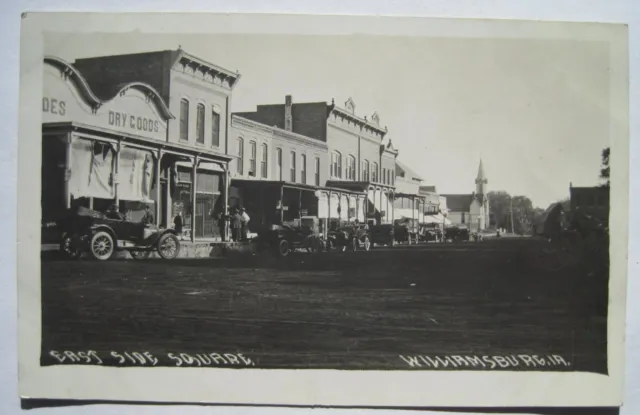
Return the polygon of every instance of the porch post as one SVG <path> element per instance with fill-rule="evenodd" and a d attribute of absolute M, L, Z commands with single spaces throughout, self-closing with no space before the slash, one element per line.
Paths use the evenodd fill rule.
<path fill-rule="evenodd" d="M 66 152 L 64 170 L 64 189 L 65 205 L 66 209 L 71 209 L 71 196 L 70 189 L 71 167 L 72 147 L 73 137 L 71 132 L 67 132 L 65 136 L 66 146 L 65 150 Z"/>
<path fill-rule="evenodd" d="M 280 224 L 282 225 L 284 222 L 284 210 L 283 195 L 283 191 L 284 187 L 281 183 L 280 186 Z"/>
<path fill-rule="evenodd" d="M 224 226 L 222 240 L 226 242 L 230 241 L 230 231 L 229 227 L 230 221 L 226 220 L 226 218 L 229 214 L 228 205 L 230 186 L 230 179 L 229 164 L 227 163 L 223 167 L 224 173 L 223 182 L 224 189 L 223 204 Z"/>
<path fill-rule="evenodd" d="M 166 187 L 165 191 L 166 199 L 166 206 L 163 206 L 165 215 L 167 219 L 167 228 L 173 223 L 172 210 L 171 187 L 173 182 L 177 183 L 177 177 L 173 180 L 171 176 L 172 174 L 172 167 L 173 163 L 167 167 Z"/>
<path fill-rule="evenodd" d="M 299 204 L 298 215 L 301 219 L 302 215 L 302 189 L 299 189 Z"/>
<path fill-rule="evenodd" d="M 160 150 L 155 154 L 156 158 L 155 180 L 156 192 L 156 202 L 155 211 L 156 221 L 156 225 L 159 226 L 161 222 L 160 220 L 161 210 L 160 206 L 161 202 L 161 187 L 160 182 L 161 168 L 161 161 L 164 151 Z M 168 217 L 167 220 L 167 228 L 169 224 Z"/>
<path fill-rule="evenodd" d="M 198 155 L 193 159 L 192 172 L 192 203 L 191 214 L 192 218 L 191 225 L 191 242 L 195 242 L 196 218 L 196 200 L 197 178 L 197 167 L 199 160 Z"/>
<path fill-rule="evenodd" d="M 120 211 L 119 204 L 120 199 L 119 196 L 119 179 L 118 175 L 119 171 L 120 151 L 123 146 L 119 140 L 114 148 L 115 152 L 115 159 L 114 168 L 113 179 L 115 198 L 115 204 L 118 212 Z"/>
<path fill-rule="evenodd" d="M 329 191 L 328 194 L 327 200 L 328 204 L 327 221 L 326 225 L 327 231 L 328 232 L 330 224 L 331 214 L 331 205 L 332 195 L 332 191 Z"/>

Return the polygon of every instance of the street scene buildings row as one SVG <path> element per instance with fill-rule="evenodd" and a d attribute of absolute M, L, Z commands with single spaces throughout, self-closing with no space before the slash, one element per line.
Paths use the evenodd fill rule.
<path fill-rule="evenodd" d="M 357 115 L 355 102 L 350 98 L 342 105 L 322 101 L 295 103 L 289 94 L 279 103 L 260 105 L 252 112 L 230 113 L 233 91 L 241 75 L 178 50 L 79 59 L 71 64 L 51 55 L 44 59 L 42 194 L 43 223 L 51 221 L 64 210 L 78 206 L 99 210 L 111 208 L 125 213 L 133 220 L 142 215 L 146 204 L 151 206 L 157 225 L 172 227 L 180 215 L 183 235 L 187 240 L 229 240 L 224 218 L 232 208 L 244 207 L 251 218 L 250 229 L 253 233 L 270 224 L 294 222 L 308 216 L 317 217 L 324 231 L 348 222 L 391 224 L 401 219 L 443 226 L 453 224 L 481 231 L 489 226 L 488 181 L 480 161 L 474 193 L 464 195 L 438 194 L 435 187 L 423 184 L 424 179 L 399 160 L 399 152 L 377 113 L 366 116 Z"/>

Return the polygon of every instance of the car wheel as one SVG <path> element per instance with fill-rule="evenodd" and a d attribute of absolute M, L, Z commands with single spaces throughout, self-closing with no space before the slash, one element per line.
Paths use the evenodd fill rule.
<path fill-rule="evenodd" d="M 82 252 L 80 248 L 75 241 L 75 235 L 63 235 L 60 245 L 60 251 L 64 253 L 68 258 L 73 259 L 77 259 L 81 256 Z"/>
<path fill-rule="evenodd" d="M 115 249 L 113 237 L 106 231 L 99 231 L 95 233 L 91 239 L 90 246 L 90 250 L 94 258 L 98 260 L 106 260 L 110 259 L 113 254 Z"/>
<path fill-rule="evenodd" d="M 283 239 L 279 242 L 278 247 L 278 253 L 281 257 L 285 257 L 289 255 L 290 251 L 290 245 L 288 241 L 284 239 Z"/>
<path fill-rule="evenodd" d="M 180 243 L 177 237 L 173 234 L 167 233 L 161 237 L 157 244 L 157 250 L 159 255 L 164 259 L 174 259 L 179 256 L 180 247 Z M 147 257 L 149 256 L 149 252 L 147 252 Z"/>
<path fill-rule="evenodd" d="M 372 245 L 368 237 L 365 237 L 363 243 L 365 251 L 369 251 L 371 249 Z"/>

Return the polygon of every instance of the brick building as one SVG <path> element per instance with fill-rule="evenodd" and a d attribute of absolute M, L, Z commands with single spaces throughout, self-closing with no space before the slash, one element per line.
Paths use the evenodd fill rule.
<path fill-rule="evenodd" d="M 159 226 L 172 226 L 177 214 L 183 215 L 184 236 L 192 240 L 220 240 L 225 232 L 216 219 L 226 211 L 229 179 L 228 133 L 230 121 L 230 105 L 232 92 L 240 74 L 206 62 L 179 49 L 154 52 L 78 59 L 72 65 L 52 57 L 46 59 L 44 99 L 61 100 L 47 95 L 54 90 L 76 100 L 67 104 L 81 106 L 77 111 L 67 111 L 65 116 L 52 117 L 43 100 L 43 152 L 48 146 L 44 139 L 52 134 L 67 134 L 72 142 L 85 143 L 86 151 L 98 152 L 103 147 L 103 177 L 93 183 L 104 182 L 98 194 L 93 188 L 84 188 L 66 196 L 68 206 L 74 203 L 100 209 L 114 202 L 119 210 L 139 212 L 144 204 L 153 205 Z M 123 166 L 138 171 L 141 162 L 145 160 L 145 167 L 153 177 L 153 191 L 148 195 L 133 194 L 123 195 L 126 185 L 119 176 L 124 175 Z M 67 152 L 61 161 L 74 178 L 81 173 L 70 164 L 76 156 Z M 136 102 L 122 103 L 117 99 L 128 94 L 140 94 Z M 146 108 L 151 101 L 160 112 L 153 117 Z M 136 173 L 137 177 L 130 176 L 130 185 L 145 175 Z"/>
<path fill-rule="evenodd" d="M 287 96 L 283 104 L 258 105 L 255 112 L 236 113 L 240 117 L 301 135 L 326 144 L 328 152 L 328 161 L 320 166 L 320 170 L 328 169 L 328 179 L 324 181 L 322 173 L 317 187 L 324 188 L 319 194 L 319 212 L 328 211 L 327 216 L 341 221 L 358 220 L 367 220 L 384 223 L 393 221 L 393 207 L 395 159 L 398 154 L 389 141 L 385 146 L 383 140 L 387 132 L 386 128 L 381 128 L 378 113 L 373 113 L 371 120 L 355 115 L 355 105 L 352 99 L 346 100 L 344 108 L 324 102 L 293 103 L 291 96 Z"/>

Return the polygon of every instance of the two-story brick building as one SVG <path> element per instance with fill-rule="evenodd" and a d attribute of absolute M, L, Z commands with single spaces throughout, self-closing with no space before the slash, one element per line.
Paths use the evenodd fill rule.
<path fill-rule="evenodd" d="M 119 210 L 130 212 L 134 217 L 147 203 L 154 207 L 158 225 L 172 226 L 176 215 L 182 215 L 185 238 L 217 240 L 223 236 L 223 222 L 215 219 L 226 212 L 229 178 L 228 133 L 230 122 L 230 106 L 232 91 L 239 78 L 239 74 L 209 63 L 178 49 L 164 51 L 79 59 L 72 65 L 54 57 L 45 59 L 45 99 L 50 99 L 47 111 L 43 102 L 43 152 L 46 146 L 44 139 L 52 134 L 67 134 L 71 142 L 61 162 L 72 179 L 91 182 L 91 186 L 67 191 L 67 204 L 85 204 L 95 209 L 103 209 L 114 203 Z M 50 90 L 63 91 L 67 87 L 67 105 L 80 105 L 79 109 L 66 112 L 65 116 L 51 117 L 51 102 L 60 102 L 60 98 L 53 97 Z M 140 180 L 145 180 L 145 174 L 153 176 L 154 190 L 148 196 L 136 191 L 124 192 L 127 187 L 138 188 Z M 71 163 L 90 153 L 95 154 L 89 160 L 89 170 L 83 173 Z M 130 100 L 128 107 L 118 99 L 127 94 L 138 94 L 137 100 Z M 148 114 L 149 101 L 158 108 L 155 117 Z M 82 151 L 78 148 L 80 130 L 86 142 Z M 103 154 L 99 170 L 95 157 L 97 153 Z M 103 190 L 97 193 L 93 189 L 99 181 Z M 144 164 L 147 173 L 137 172 Z M 121 177 L 128 175 L 128 185 Z M 147 116 L 135 115 L 147 111 Z"/>
<path fill-rule="evenodd" d="M 346 100 L 344 108 L 337 107 L 334 103 L 320 102 L 293 103 L 291 97 L 287 96 L 282 104 L 259 105 L 256 111 L 239 113 L 236 115 L 267 125 L 274 126 L 281 130 L 288 131 L 325 143 L 328 151 L 328 161 L 319 165 L 320 170 L 328 169 L 328 177 L 315 184 L 320 188 L 318 195 L 320 217 L 325 211 L 327 217 L 337 221 L 364 220 L 373 220 L 379 222 L 391 222 L 393 218 L 393 198 L 395 175 L 395 159 L 397 152 L 390 143 L 383 145 L 383 140 L 387 132 L 386 128 L 381 128 L 378 114 L 374 113 L 370 120 L 355 115 L 355 105 L 352 99 Z"/>

